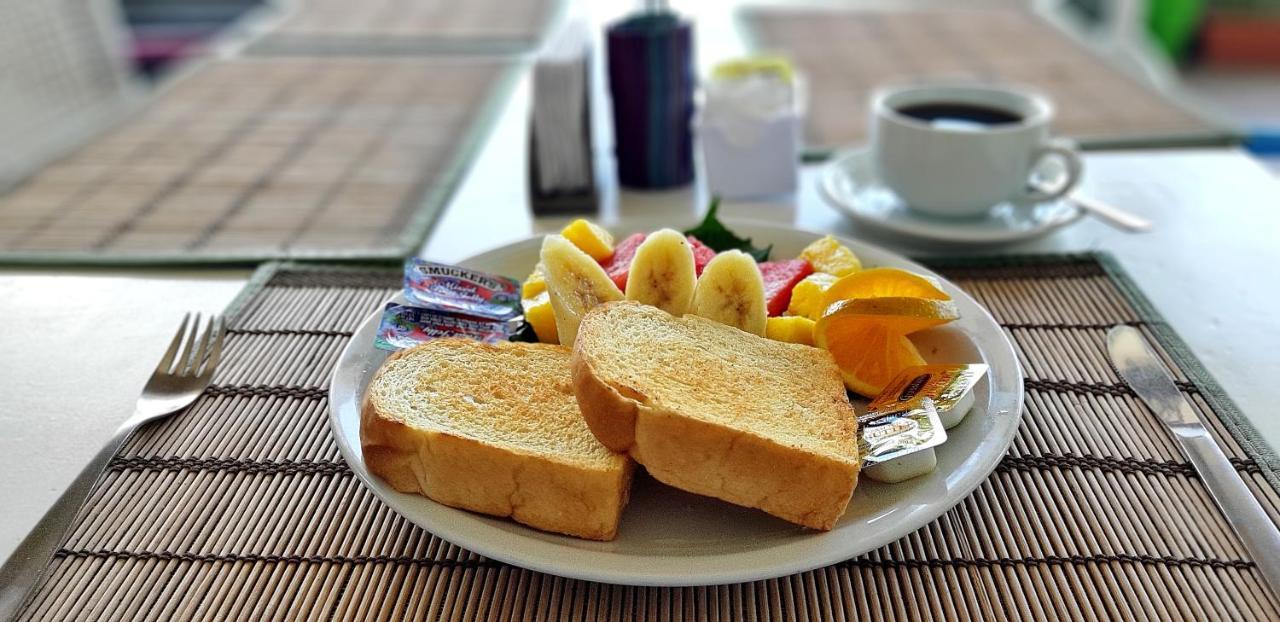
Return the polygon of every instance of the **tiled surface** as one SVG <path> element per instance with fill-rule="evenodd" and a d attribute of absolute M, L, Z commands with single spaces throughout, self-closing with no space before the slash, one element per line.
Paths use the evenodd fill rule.
<path fill-rule="evenodd" d="M 255 50 L 310 52 L 331 50 L 404 51 L 427 48 L 506 46 L 528 47 L 537 40 L 558 4 L 558 0 L 469 0 L 465 2 L 446 0 L 369 0 L 358 2 L 343 0 L 300 0 L 287 8 L 277 25 L 255 44 Z"/>
<path fill-rule="evenodd" d="M 1193 139 L 1223 135 L 1220 129 L 1177 106 L 1173 101 L 1098 59 L 1029 11 L 1006 9 L 967 9 L 868 11 L 761 9 L 746 13 L 760 48 L 780 51 L 791 57 L 807 75 L 809 87 L 808 142 L 813 147 L 835 147 L 865 141 L 869 97 L 874 89 L 887 83 L 927 80 L 961 79 L 1027 85 L 1045 93 L 1056 103 L 1055 131 L 1087 143 L 1161 141 L 1178 138 Z"/>
<path fill-rule="evenodd" d="M 177 82 L 135 118 L 38 173 L 0 200 L 0 252 L 90 252 L 99 254 L 186 253 L 195 258 L 224 254 L 268 257 L 310 254 L 388 254 L 407 251 L 401 238 L 417 210 L 439 207 L 420 204 L 433 189 L 452 180 L 454 160 L 505 68 L 501 62 L 485 61 L 322 58 L 318 59 L 274 58 L 216 62 Z"/>

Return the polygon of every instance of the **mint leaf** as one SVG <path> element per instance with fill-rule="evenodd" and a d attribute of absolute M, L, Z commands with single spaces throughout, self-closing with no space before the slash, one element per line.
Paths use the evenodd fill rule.
<path fill-rule="evenodd" d="M 713 197 L 707 213 L 702 222 L 694 228 L 684 231 L 684 235 L 693 236 L 713 250 L 719 252 L 734 249 L 740 250 L 750 255 L 758 262 L 767 261 L 772 248 L 772 244 L 763 248 L 752 246 L 751 239 L 740 237 L 728 229 L 717 217 L 720 200 L 719 196 Z"/>

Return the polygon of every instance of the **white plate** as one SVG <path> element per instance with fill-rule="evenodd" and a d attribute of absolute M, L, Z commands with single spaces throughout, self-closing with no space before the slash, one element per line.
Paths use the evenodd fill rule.
<path fill-rule="evenodd" d="M 823 196 L 832 207 L 863 225 L 873 229 L 919 240 L 960 245 L 990 245 L 1007 244 L 1037 238 L 1075 222 L 1083 216 L 1083 211 L 1071 203 L 1058 201 L 1029 204 L 1003 203 L 994 207 L 987 216 L 961 219 L 943 219 L 921 214 L 908 208 L 897 195 L 883 185 L 876 175 L 868 151 L 857 150 L 838 155 L 821 170 L 819 185 Z"/>
<path fill-rule="evenodd" d="M 939 465 L 935 473 L 895 485 L 882 485 L 862 477 L 846 514 L 832 531 L 824 533 L 802 529 L 760 512 L 677 491 L 640 476 L 615 542 L 594 542 L 545 533 L 509 521 L 446 507 L 420 496 L 398 493 L 368 472 L 362 458 L 359 434 L 359 409 L 364 388 L 388 353 L 373 347 L 379 314 L 370 315 L 342 354 L 332 378 L 330 394 L 332 432 L 349 467 L 378 496 L 407 519 L 446 540 L 496 560 L 565 577 L 624 584 L 673 586 L 742 582 L 786 575 L 836 563 L 887 544 L 927 524 L 965 497 L 994 469 L 1012 441 L 1021 414 L 1022 378 L 1012 346 L 992 317 L 968 295 L 944 280 L 944 288 L 954 297 L 962 318 L 949 326 L 921 333 L 914 339 L 925 358 L 935 362 L 987 362 L 991 374 L 976 387 L 976 407 L 937 452 Z M 541 239 L 530 239 L 475 256 L 464 265 L 519 278 L 528 273 L 538 258 Z M 733 229 L 762 243 L 774 243 L 774 257 L 793 257 L 819 234 L 766 225 L 734 223 Z M 868 266 L 895 266 L 929 274 L 928 270 L 890 252 L 853 240 L 843 240 Z"/>

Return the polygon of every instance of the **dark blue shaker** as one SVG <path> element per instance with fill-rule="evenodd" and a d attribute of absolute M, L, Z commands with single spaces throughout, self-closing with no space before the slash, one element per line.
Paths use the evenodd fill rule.
<path fill-rule="evenodd" d="M 695 82 L 693 67 L 693 41 L 691 24 L 668 12 L 652 12 L 631 16 L 613 24 L 607 30 L 607 58 L 619 179 L 620 185 L 636 188 L 665 188 L 691 183 L 694 174 L 692 124 Z"/>

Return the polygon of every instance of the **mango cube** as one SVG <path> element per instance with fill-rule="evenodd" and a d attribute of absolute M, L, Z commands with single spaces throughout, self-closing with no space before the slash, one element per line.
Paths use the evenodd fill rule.
<path fill-rule="evenodd" d="M 555 319 L 548 292 L 544 291 L 531 298 L 526 298 L 522 300 L 525 321 L 531 325 L 540 342 L 558 344 L 559 340 Z"/>
<path fill-rule="evenodd" d="M 533 272 L 526 278 L 522 284 L 522 288 L 521 295 L 523 299 L 528 299 L 533 298 L 546 291 L 547 289 L 543 264 L 539 261 L 535 266 Z"/>
<path fill-rule="evenodd" d="M 844 276 L 861 270 L 861 262 L 852 251 L 829 235 L 811 243 L 801 252 L 799 257 L 808 261 L 816 272 L 824 272 L 840 276 Z"/>
<path fill-rule="evenodd" d="M 779 341 L 814 346 L 814 337 L 813 333 L 816 322 L 807 317 L 799 316 L 780 316 L 767 318 L 765 337 Z"/>
<path fill-rule="evenodd" d="M 823 272 L 815 272 L 796 284 L 792 291 L 792 296 L 786 312 L 792 316 L 798 316 L 816 320 L 820 318 L 823 311 L 822 303 L 826 290 L 840 278 L 835 275 Z"/>
<path fill-rule="evenodd" d="M 597 261 L 604 261 L 611 257 L 614 251 L 614 240 L 611 234 L 600 226 L 585 219 L 576 219 L 561 231 L 562 236 Z"/>

